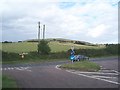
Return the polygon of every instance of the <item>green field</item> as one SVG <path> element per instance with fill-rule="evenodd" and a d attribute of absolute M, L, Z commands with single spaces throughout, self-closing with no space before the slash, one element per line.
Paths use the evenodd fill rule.
<path fill-rule="evenodd" d="M 16 53 L 27 52 L 37 51 L 37 44 L 39 43 L 33 42 L 22 42 L 16 43 L 18 42 L 14 43 L 0 43 L 0 47 L 2 44 L 2 50 L 6 52 L 12 52 Z M 72 46 L 74 46 L 76 50 L 77 49 L 97 49 L 104 48 L 104 46 L 95 46 L 81 45 L 70 43 L 60 43 L 57 41 L 53 41 L 49 42 L 49 45 L 51 49 L 51 52 L 60 52 L 69 50 L 71 47 Z"/>
<path fill-rule="evenodd" d="M 2 50 L 6 52 L 12 52 L 17 53 L 26 52 L 37 51 L 37 43 L 33 43 L 23 42 L 19 43 L 15 42 L 17 43 L 2 43 Z"/>

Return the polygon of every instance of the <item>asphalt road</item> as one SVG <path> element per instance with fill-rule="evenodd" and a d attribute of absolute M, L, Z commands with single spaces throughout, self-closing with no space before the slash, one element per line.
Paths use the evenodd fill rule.
<path fill-rule="evenodd" d="M 57 62 L 42 63 L 36 64 L 26 64 L 8 65 L 3 65 L 1 69 L 3 74 L 9 75 L 13 77 L 16 81 L 19 88 L 118 88 L 118 84 L 113 83 L 102 80 L 91 78 L 85 76 L 80 74 L 79 75 L 69 72 L 65 70 L 62 70 L 56 67 L 56 65 L 58 65 L 69 62 L 70 61 L 61 61 Z M 90 59 L 90 60 L 99 64 L 102 66 L 104 67 L 102 68 L 111 69 L 117 71 L 118 71 L 118 58 L 114 57 L 115 58 L 108 58 L 94 59 Z"/>

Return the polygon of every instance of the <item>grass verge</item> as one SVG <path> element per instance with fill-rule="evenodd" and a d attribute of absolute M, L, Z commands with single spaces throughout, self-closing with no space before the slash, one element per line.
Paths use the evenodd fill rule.
<path fill-rule="evenodd" d="M 66 64 L 61 65 L 60 68 L 69 69 L 71 69 L 83 71 L 91 71 L 91 72 L 100 70 L 100 66 L 98 64 L 88 61 L 79 61 L 81 62 L 77 62 Z"/>
<path fill-rule="evenodd" d="M 39 63 L 50 62 L 63 61 L 67 61 L 67 59 L 39 59 L 33 60 L 35 59 L 31 60 L 33 59 L 29 60 L 20 60 L 8 61 L 0 62 L 1 65 L 1 63 L 4 64 L 32 64 Z"/>
<path fill-rule="evenodd" d="M 17 86 L 16 82 L 12 77 L 4 75 L 2 75 L 2 88 L 17 88 Z"/>

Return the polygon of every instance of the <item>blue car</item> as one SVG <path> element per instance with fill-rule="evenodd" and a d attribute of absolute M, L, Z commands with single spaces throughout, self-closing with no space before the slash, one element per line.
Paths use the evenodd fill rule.
<path fill-rule="evenodd" d="M 70 59 L 73 61 L 77 61 L 84 60 L 89 60 L 89 57 L 82 55 L 72 55 L 71 57 L 70 55 Z"/>

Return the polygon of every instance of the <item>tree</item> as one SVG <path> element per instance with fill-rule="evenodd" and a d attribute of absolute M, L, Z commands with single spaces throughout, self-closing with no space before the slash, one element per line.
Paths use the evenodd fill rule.
<path fill-rule="evenodd" d="M 42 39 L 38 45 L 38 53 L 42 54 L 43 55 L 49 54 L 51 50 L 49 46 L 47 41 L 43 40 Z"/>

